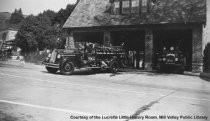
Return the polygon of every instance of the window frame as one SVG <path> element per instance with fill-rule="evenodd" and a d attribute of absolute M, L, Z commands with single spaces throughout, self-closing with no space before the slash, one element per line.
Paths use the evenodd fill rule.
<path fill-rule="evenodd" d="M 129 0 L 131 1 L 130 5 L 131 3 L 130 9 L 130 13 L 133 14 L 139 14 L 140 12 L 141 5 L 140 7 L 141 0 Z M 133 1 L 138 1 L 138 6 L 135 6 L 133 7 Z M 137 8 L 138 8 L 136 12 L 134 11 L 133 13 L 133 8 Z"/>
<path fill-rule="evenodd" d="M 129 15 L 134 14 L 143 14 L 149 12 L 149 6 L 150 8 L 149 2 L 151 2 L 151 0 L 137 0 L 138 2 L 138 6 L 134 6 L 133 8 L 133 4 L 132 2 L 136 0 L 110 0 L 113 5 L 112 12 L 110 13 L 115 14 Z M 123 11 L 123 1 L 127 1 L 129 2 L 129 6 L 128 9 L 130 9 L 126 12 Z M 116 12 L 115 3 L 115 2 L 118 2 L 119 6 L 117 9 L 119 10 Z M 132 9 L 137 9 L 136 11 Z"/>
<path fill-rule="evenodd" d="M 114 14 L 121 14 L 121 2 L 120 4 L 121 0 L 113 0 L 112 5 L 113 3 L 113 11 L 112 9 L 113 13 Z M 115 6 L 116 4 L 114 3 L 118 2 L 119 7 L 117 8 Z M 119 10 L 117 12 L 116 8 L 117 9 Z"/>
<path fill-rule="evenodd" d="M 148 11 L 149 4 L 149 0 L 141 0 L 141 13 L 147 13 Z"/>
<path fill-rule="evenodd" d="M 131 12 L 131 0 L 121 0 L 122 4 L 121 5 L 121 14 L 130 14 Z M 128 2 L 128 6 L 125 8 L 124 8 L 123 4 L 124 6 L 123 2 Z M 126 12 L 122 10 L 124 9 L 128 9 L 128 11 Z"/>

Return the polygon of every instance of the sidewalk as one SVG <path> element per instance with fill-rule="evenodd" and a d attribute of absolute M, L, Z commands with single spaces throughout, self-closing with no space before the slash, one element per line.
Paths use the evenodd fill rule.
<path fill-rule="evenodd" d="M 27 68 L 35 68 L 35 66 L 37 67 L 36 68 L 39 66 L 41 67 L 39 68 L 43 68 L 43 66 L 39 65 L 35 65 L 36 64 L 30 63 L 26 63 L 28 62 L 23 63 L 22 64 L 20 60 L 15 60 L 11 59 L 11 60 L 4 61 L 0 61 L 0 65 L 5 65 L 18 67 Z"/>
<path fill-rule="evenodd" d="M 210 81 L 210 73 L 202 73 L 201 72 L 200 77 L 209 79 Z"/>
<path fill-rule="evenodd" d="M 123 72 L 136 73 L 144 73 L 148 72 L 153 73 L 157 73 L 157 71 L 155 70 L 148 71 L 148 70 L 134 69 L 129 68 L 125 68 L 120 70 Z M 183 75 L 196 76 L 200 76 L 200 73 L 196 73 L 188 71 L 185 71 Z"/>

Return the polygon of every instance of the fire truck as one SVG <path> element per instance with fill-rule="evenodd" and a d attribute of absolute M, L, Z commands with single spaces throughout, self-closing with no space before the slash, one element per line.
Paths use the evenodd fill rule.
<path fill-rule="evenodd" d="M 69 75 L 73 73 L 75 69 L 86 68 L 99 71 L 102 70 L 108 70 L 113 73 L 114 73 L 118 72 L 120 67 L 122 67 L 122 61 L 125 57 L 125 53 L 122 47 L 123 46 L 113 46 L 107 47 L 105 46 L 92 43 L 79 43 L 78 41 L 77 45 L 78 45 L 75 49 L 71 50 L 61 49 L 56 49 L 51 52 L 48 56 L 42 63 L 44 64 L 46 68 L 49 73 L 55 73 L 59 70 L 61 74 L 65 75 Z"/>
<path fill-rule="evenodd" d="M 185 58 L 183 52 L 181 52 L 177 46 L 176 50 L 174 47 L 170 47 L 170 48 L 168 51 L 166 47 L 164 47 L 163 50 L 164 51 L 160 53 L 156 53 L 157 61 L 156 59 L 157 63 L 157 68 L 159 72 L 169 72 L 183 74 L 185 69 L 185 62 L 186 64 Z"/>

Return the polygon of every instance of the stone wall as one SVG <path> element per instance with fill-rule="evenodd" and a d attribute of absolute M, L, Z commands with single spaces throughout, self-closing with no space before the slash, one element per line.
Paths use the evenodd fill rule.
<path fill-rule="evenodd" d="M 145 70 L 152 70 L 153 58 L 153 34 L 152 30 L 148 29 L 145 31 Z"/>
<path fill-rule="evenodd" d="M 207 44 L 208 43 L 210 42 L 210 0 L 207 0 L 207 12 L 206 16 L 207 14 L 206 25 L 204 26 L 203 33 L 203 42 L 202 47 L 204 51 L 205 47 Z"/>
<path fill-rule="evenodd" d="M 73 51 L 75 49 L 74 40 L 73 33 L 69 33 L 71 34 L 67 37 L 66 38 L 66 47 L 65 45 L 66 50 Z"/>
<path fill-rule="evenodd" d="M 192 37 L 193 35 L 192 39 L 193 37 L 192 46 L 193 46 L 192 49 L 192 71 L 195 72 L 202 72 L 203 68 L 202 69 L 203 65 L 203 60 L 202 45 L 202 28 L 200 27 L 201 28 L 195 27 L 197 28 L 193 28 L 193 32 L 192 35 L 193 33 Z"/>

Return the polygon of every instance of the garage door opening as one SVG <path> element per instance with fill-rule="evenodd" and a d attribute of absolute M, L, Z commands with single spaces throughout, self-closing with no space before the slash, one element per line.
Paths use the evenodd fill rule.
<path fill-rule="evenodd" d="M 154 52 L 161 52 L 165 46 L 168 51 L 170 48 L 171 47 L 178 48 L 184 55 L 186 59 L 186 63 L 185 70 L 190 71 L 192 70 L 192 30 L 188 29 L 190 30 L 158 30 L 154 31 Z M 155 67 L 157 63 L 156 60 L 157 59 L 154 59 L 154 63 Z"/>
<path fill-rule="evenodd" d="M 116 46 L 120 46 L 120 45 L 124 44 L 124 48 L 128 56 L 128 66 L 131 67 L 139 68 L 143 69 L 144 67 L 143 60 L 144 62 L 144 45 L 145 35 L 145 31 L 141 31 L 140 30 L 136 31 L 117 31 L 111 32 L 111 41 L 112 45 Z"/>

